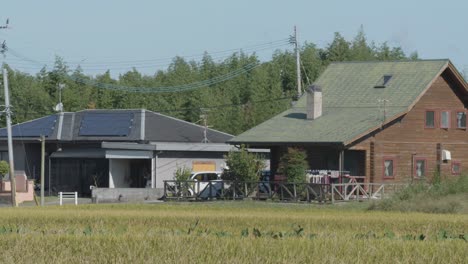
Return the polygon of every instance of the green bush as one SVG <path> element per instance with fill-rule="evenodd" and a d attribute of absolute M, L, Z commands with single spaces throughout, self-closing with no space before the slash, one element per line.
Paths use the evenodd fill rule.
<path fill-rule="evenodd" d="M 395 211 L 413 211 L 429 213 L 456 213 L 463 209 L 462 201 L 466 202 L 467 197 L 468 199 L 468 175 L 464 175 L 453 179 L 434 181 L 433 184 L 427 184 L 419 183 L 410 185 L 395 194 L 390 198 L 372 203 L 368 208 L 370 210 Z"/>
<path fill-rule="evenodd" d="M 190 180 L 189 179 L 192 173 L 190 169 L 185 166 L 181 167 L 177 167 L 176 171 L 174 173 L 174 180 L 178 182 Z"/>
<path fill-rule="evenodd" d="M 6 174 L 9 173 L 9 165 L 6 161 L 2 160 L 1 162 L 0 160 L 0 177 L 4 178 Z"/>
<path fill-rule="evenodd" d="M 258 155 L 253 153 L 249 153 L 246 147 L 243 144 L 238 151 L 230 151 L 226 157 L 225 155 L 226 163 L 228 170 L 223 171 L 223 179 L 229 180 L 244 181 L 258 181 L 260 177 L 261 171 L 266 167 L 263 161 Z"/>
<path fill-rule="evenodd" d="M 306 170 L 308 169 L 307 156 L 305 151 L 300 149 L 294 148 L 288 148 L 286 153 L 281 157 L 279 165 L 279 172 L 287 177 L 288 182 L 296 182 L 298 183 L 306 181 Z"/>

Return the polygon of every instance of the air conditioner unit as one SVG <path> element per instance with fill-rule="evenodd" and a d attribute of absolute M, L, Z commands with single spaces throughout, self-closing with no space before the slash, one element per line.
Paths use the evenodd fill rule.
<path fill-rule="evenodd" d="M 451 155 L 450 151 L 446 150 L 442 150 L 442 161 L 447 161 L 451 160 Z"/>

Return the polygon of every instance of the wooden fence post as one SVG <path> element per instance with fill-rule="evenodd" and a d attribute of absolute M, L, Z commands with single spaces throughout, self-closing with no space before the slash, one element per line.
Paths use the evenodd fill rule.
<path fill-rule="evenodd" d="M 331 189 L 332 200 L 332 204 L 334 204 L 335 201 L 334 196 L 334 188 L 335 190 L 334 185 L 333 183 L 331 186 L 332 191 Z"/>
<path fill-rule="evenodd" d="M 297 198 L 296 183 L 293 183 L 293 188 L 294 200 L 298 201 L 296 200 L 299 198 Z"/>

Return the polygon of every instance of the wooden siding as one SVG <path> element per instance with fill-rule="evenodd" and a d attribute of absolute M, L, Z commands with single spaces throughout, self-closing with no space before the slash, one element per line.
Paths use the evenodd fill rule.
<path fill-rule="evenodd" d="M 440 144 L 440 148 L 451 152 L 452 160 L 460 163 L 462 172 L 468 170 L 468 130 L 457 128 L 456 112 L 466 109 L 467 102 L 461 99 L 460 90 L 465 88 L 458 87 L 451 77 L 450 68 L 437 77 L 425 94 L 420 99 L 409 112 L 398 120 L 353 145 L 349 149 L 366 150 L 366 175 L 371 182 L 406 182 L 418 180 L 414 174 L 414 159 L 424 158 L 427 164 L 426 179 L 430 179 L 434 174 L 439 163 L 442 175 L 451 176 L 451 161 L 441 163 L 437 149 L 437 144 Z M 383 178 L 383 159 L 390 156 L 395 158 L 395 178 Z M 436 110 L 435 128 L 425 128 L 425 114 L 426 110 Z M 440 111 L 450 111 L 450 128 L 440 128 Z"/>

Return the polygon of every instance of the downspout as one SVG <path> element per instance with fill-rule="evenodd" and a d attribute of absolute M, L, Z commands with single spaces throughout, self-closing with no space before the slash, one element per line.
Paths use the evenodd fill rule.
<path fill-rule="evenodd" d="M 157 165 L 158 153 L 155 153 L 153 158 L 151 160 L 151 187 L 152 189 L 156 188 L 156 182 L 157 169 Z"/>
<path fill-rule="evenodd" d="M 140 136 L 139 136 L 141 141 L 144 141 L 145 139 L 145 127 L 146 129 L 145 125 L 146 121 L 145 116 L 146 118 L 145 114 L 145 110 L 143 108 L 141 111 L 141 118 L 140 123 L 141 121 L 140 128 Z"/>
<path fill-rule="evenodd" d="M 48 172 L 48 191 L 50 197 L 51 195 L 51 169 L 52 171 L 51 164 L 51 158 L 49 155 L 48 160 L 49 165 Z"/>

